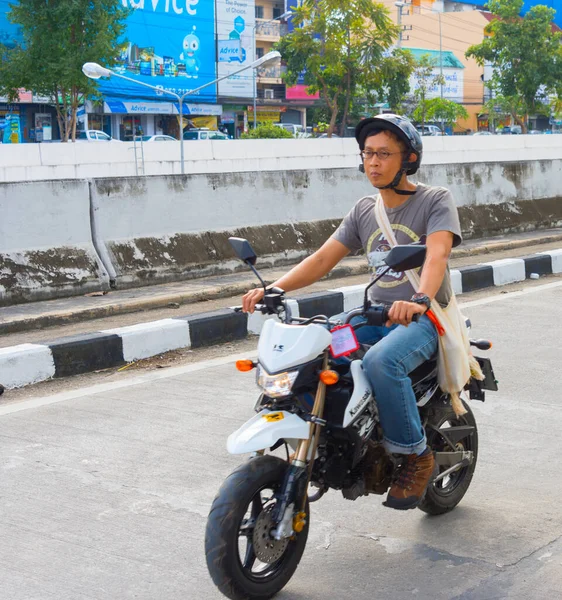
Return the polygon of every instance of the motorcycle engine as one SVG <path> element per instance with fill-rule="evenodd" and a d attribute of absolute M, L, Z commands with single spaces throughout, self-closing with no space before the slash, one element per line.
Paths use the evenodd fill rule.
<path fill-rule="evenodd" d="M 361 463 L 366 489 L 368 493 L 383 494 L 389 489 L 394 466 L 390 458 L 384 449 L 381 443 L 370 440 L 367 445 L 367 451 Z"/>
<path fill-rule="evenodd" d="M 318 449 L 319 456 L 314 466 L 318 465 L 318 481 L 323 484 L 335 489 L 341 489 L 350 483 L 350 473 L 353 465 L 354 453 L 353 445 L 341 440 L 334 440 L 328 439 L 321 444 Z"/>

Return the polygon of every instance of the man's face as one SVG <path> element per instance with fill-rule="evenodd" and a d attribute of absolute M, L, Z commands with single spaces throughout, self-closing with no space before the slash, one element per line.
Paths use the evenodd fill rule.
<path fill-rule="evenodd" d="M 372 185 L 379 188 L 390 184 L 398 172 L 401 168 L 403 160 L 403 149 L 395 138 L 387 132 L 383 131 L 375 135 L 370 136 L 366 139 L 364 151 L 367 155 L 374 152 L 380 153 L 363 160 L 365 171 Z"/>

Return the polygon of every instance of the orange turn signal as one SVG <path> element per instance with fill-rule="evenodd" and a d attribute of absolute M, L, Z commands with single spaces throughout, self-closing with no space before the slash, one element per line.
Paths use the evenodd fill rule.
<path fill-rule="evenodd" d="M 332 385 L 336 384 L 339 380 L 339 375 L 336 371 L 330 370 L 325 370 L 320 373 L 320 380 L 326 385 Z"/>
<path fill-rule="evenodd" d="M 248 359 L 243 359 L 245 360 L 240 360 L 236 361 L 236 367 L 238 371 L 245 372 L 251 371 L 256 366 L 253 361 Z"/>

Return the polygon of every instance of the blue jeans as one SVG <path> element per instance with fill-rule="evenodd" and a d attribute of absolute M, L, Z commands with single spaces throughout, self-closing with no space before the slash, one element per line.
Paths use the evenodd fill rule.
<path fill-rule="evenodd" d="M 394 325 L 392 327 L 364 326 L 356 331 L 359 342 L 373 345 L 363 357 L 363 368 L 374 392 L 384 437 L 383 443 L 387 452 L 398 454 L 420 454 L 426 448 L 426 437 L 421 423 L 409 373 L 429 359 L 437 352 L 438 340 L 436 329 L 425 314 L 419 321 L 408 326 Z M 354 326 L 365 321 L 364 317 L 354 317 L 351 322 Z M 345 319 L 345 313 L 334 318 L 341 320 Z"/>

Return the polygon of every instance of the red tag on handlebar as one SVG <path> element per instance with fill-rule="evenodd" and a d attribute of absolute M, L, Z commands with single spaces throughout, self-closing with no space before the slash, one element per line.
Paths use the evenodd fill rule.
<path fill-rule="evenodd" d="M 348 355 L 358 350 L 360 346 L 353 328 L 350 324 L 347 324 L 336 327 L 331 330 L 332 338 L 332 342 L 330 346 L 330 351 L 333 358 L 337 358 Z"/>

